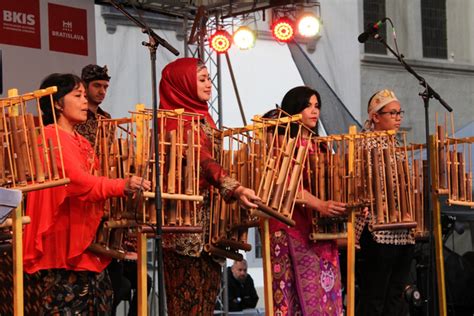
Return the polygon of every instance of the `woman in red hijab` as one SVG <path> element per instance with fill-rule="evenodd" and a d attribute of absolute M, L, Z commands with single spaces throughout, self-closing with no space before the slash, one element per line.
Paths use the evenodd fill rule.
<path fill-rule="evenodd" d="M 211 186 L 218 188 L 225 200 L 229 202 L 235 199 L 240 199 L 241 205 L 251 208 L 257 207 L 251 200 L 259 200 L 254 191 L 244 187 L 236 180 L 228 176 L 224 170 L 212 157 L 212 136 L 216 131 L 216 126 L 208 111 L 208 106 L 207 102 L 211 96 L 212 83 L 206 66 L 197 59 L 193 58 L 180 58 L 166 66 L 163 70 L 159 88 L 160 96 L 160 109 L 172 110 L 182 108 L 189 113 L 195 113 L 203 115 L 201 122 L 201 148 L 200 157 L 201 177 L 200 190 L 205 199 L 197 213 L 204 230 L 208 231 L 207 227 L 210 207 L 209 198 L 209 190 Z M 212 315 L 220 285 L 221 265 L 207 253 L 203 252 L 204 238 L 202 233 L 163 236 L 167 306 L 169 315 Z M 176 125 L 171 122 L 165 126 L 166 131 L 176 129 Z"/>

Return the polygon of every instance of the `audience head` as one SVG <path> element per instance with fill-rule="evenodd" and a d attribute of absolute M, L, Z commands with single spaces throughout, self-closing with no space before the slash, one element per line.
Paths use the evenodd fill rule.
<path fill-rule="evenodd" d="M 244 258 L 242 261 L 234 261 L 234 262 L 231 268 L 232 273 L 235 279 L 236 279 L 241 282 L 244 282 L 247 277 L 247 262 Z"/>

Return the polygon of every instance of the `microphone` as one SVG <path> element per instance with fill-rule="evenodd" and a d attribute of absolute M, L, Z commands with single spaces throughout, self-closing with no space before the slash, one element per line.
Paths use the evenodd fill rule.
<path fill-rule="evenodd" d="M 361 43 L 365 43 L 371 35 L 377 33 L 380 27 L 387 19 L 388 18 L 382 18 L 384 19 L 378 21 L 374 23 L 369 23 L 366 28 L 365 31 L 358 36 L 358 41 Z"/>

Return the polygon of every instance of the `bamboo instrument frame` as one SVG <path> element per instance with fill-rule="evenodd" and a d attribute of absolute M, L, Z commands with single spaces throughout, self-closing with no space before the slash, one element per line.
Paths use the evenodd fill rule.
<path fill-rule="evenodd" d="M 369 182 L 373 192 L 373 198 L 370 199 L 371 203 L 371 220 L 368 227 L 373 231 L 382 230 L 411 229 L 417 226 L 413 209 L 414 198 L 413 200 L 413 181 L 408 164 L 408 153 L 405 136 L 402 132 L 401 139 L 398 143 L 395 134 L 389 135 L 382 135 L 375 137 L 368 138 L 363 145 L 365 147 L 370 146 L 372 154 L 368 162 L 370 170 Z M 394 209 L 389 209 L 389 205 L 393 205 L 395 202 Z"/>
<path fill-rule="evenodd" d="M 26 192 L 62 185 L 68 182 L 64 172 L 64 164 L 62 156 L 62 149 L 56 123 L 55 148 L 52 144 L 52 139 L 45 139 L 43 119 L 39 114 L 36 125 L 31 112 L 41 113 L 39 102 L 40 98 L 45 97 L 51 100 L 51 109 L 54 114 L 54 107 L 51 96 L 58 90 L 55 86 L 50 88 L 35 91 L 21 95 L 16 95 L 0 99 L 0 106 L 2 110 L 0 118 L 0 143 L 1 147 L 0 158 L 0 186 L 8 188 L 14 188 Z M 60 166 L 57 166 L 55 157 L 59 157 Z M 54 124 L 57 119 L 54 115 Z M 61 167 L 62 173 L 58 173 Z"/>
<path fill-rule="evenodd" d="M 100 166 L 99 174 L 111 178 L 125 178 L 135 175 L 148 179 L 152 182 L 152 190 L 148 192 L 142 192 L 137 196 L 129 196 L 125 198 L 113 198 L 108 200 L 103 220 L 98 230 L 95 242 L 90 250 L 113 256 L 120 260 L 126 252 L 122 242 L 125 233 L 141 232 L 151 237 L 154 232 L 150 227 L 156 224 L 156 220 L 154 208 L 155 189 L 153 164 L 157 162 L 153 150 L 153 142 L 158 139 L 160 148 L 159 162 L 161 175 L 160 180 L 161 194 L 164 201 L 163 233 L 194 233 L 204 231 L 197 221 L 195 209 L 198 203 L 203 201 L 203 197 L 199 193 L 199 160 L 200 154 L 199 115 L 186 113 L 181 109 L 174 111 L 159 111 L 157 117 L 160 129 L 156 138 L 152 133 L 152 117 L 151 112 L 140 103 L 132 113 L 130 118 L 108 119 L 100 119 L 98 123 L 95 148 L 99 156 Z M 165 135 L 164 129 L 168 119 L 177 122 L 178 129 Z M 184 132 L 184 125 L 186 121 L 191 123 L 186 136 Z M 184 207 L 194 209 L 185 216 Z"/>
<path fill-rule="evenodd" d="M 255 117 L 252 124 L 239 128 L 227 128 L 220 133 L 220 137 L 217 141 L 221 144 L 220 154 L 218 160 L 231 177 L 237 180 L 244 186 L 253 189 L 263 202 L 255 202 L 258 206 L 258 210 L 243 210 L 238 203 L 226 203 L 216 189 L 211 195 L 211 209 L 209 235 L 206 243 L 205 250 L 217 255 L 224 255 L 229 258 L 233 258 L 241 251 L 250 251 L 251 245 L 247 243 L 248 228 L 258 226 L 260 216 L 271 217 L 292 227 L 296 223 L 291 219 L 296 194 L 301 186 L 302 166 L 306 158 L 307 147 L 302 145 L 298 151 L 296 144 L 301 141 L 301 125 L 297 122 L 301 119 L 301 115 L 291 117 L 280 114 L 279 118 L 269 119 Z M 289 129 L 292 122 L 298 125 L 300 130 L 297 137 L 292 140 L 289 136 Z M 281 134 L 272 131 L 282 131 Z"/>

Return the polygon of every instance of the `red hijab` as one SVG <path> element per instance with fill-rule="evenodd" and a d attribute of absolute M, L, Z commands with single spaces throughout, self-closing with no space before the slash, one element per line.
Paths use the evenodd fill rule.
<path fill-rule="evenodd" d="M 197 75 L 198 59 L 194 58 L 180 58 L 166 65 L 162 72 L 162 76 L 159 87 L 160 99 L 160 109 L 171 110 L 182 108 L 187 112 L 193 113 L 202 114 L 207 121 L 212 127 L 216 128 L 215 123 L 208 111 L 208 105 L 206 101 L 202 101 L 198 98 L 197 89 Z M 167 122 L 166 130 L 176 129 L 176 125 L 171 122 Z"/>

